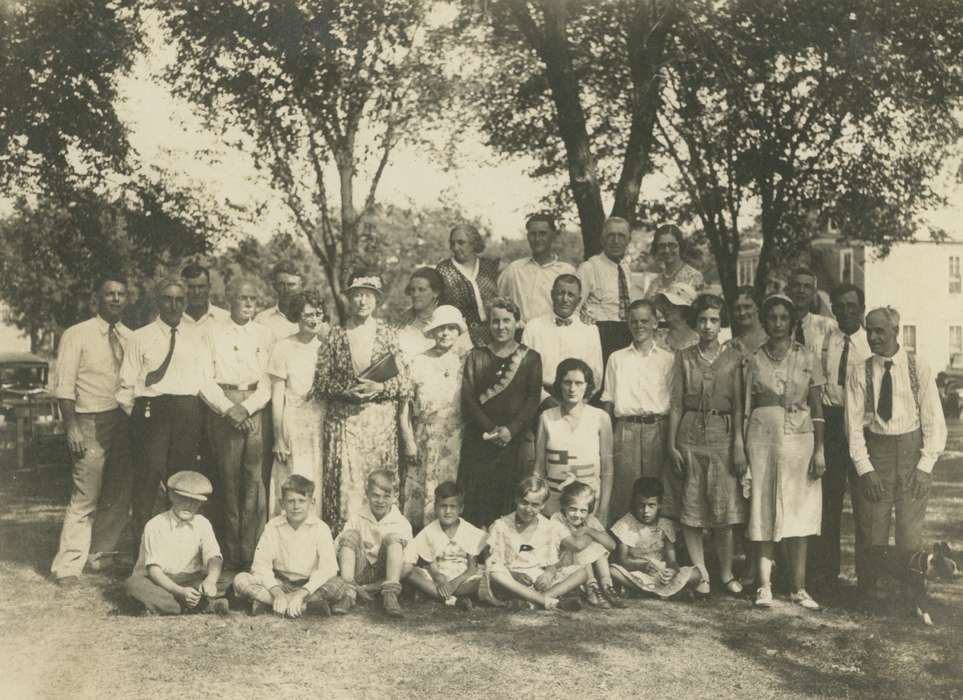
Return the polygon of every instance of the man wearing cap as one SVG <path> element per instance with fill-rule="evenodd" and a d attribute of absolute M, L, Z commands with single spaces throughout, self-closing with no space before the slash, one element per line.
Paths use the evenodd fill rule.
<path fill-rule="evenodd" d="M 597 326 L 583 322 L 576 312 L 581 300 L 581 281 L 575 274 L 562 274 L 556 278 L 551 290 L 552 312 L 534 319 L 526 326 L 522 338 L 522 343 L 540 354 L 542 358 L 543 382 L 542 400 L 548 399 L 554 382 L 557 366 L 562 360 L 570 357 L 583 360 L 593 372 L 595 385 L 600 391 L 603 376 L 602 349 Z M 587 401 L 595 397 L 586 397 Z"/>
<path fill-rule="evenodd" d="M 607 362 L 612 351 L 628 346 L 632 340 L 626 321 L 629 305 L 633 299 L 642 296 L 642 290 L 634 286 L 629 260 L 625 255 L 631 236 L 628 220 L 618 217 L 609 217 L 603 225 L 602 234 L 603 252 L 591 257 L 580 265 L 577 273 L 582 283 L 583 310 L 587 318 L 593 319 L 598 327 L 602 347 L 603 363 Z"/>
<path fill-rule="evenodd" d="M 832 291 L 832 305 L 839 327 L 826 334 L 819 358 L 826 382 L 823 386 L 824 447 L 826 470 L 821 479 L 823 498 L 820 534 L 812 539 L 808 551 L 808 566 L 807 581 L 811 581 L 814 588 L 831 591 L 838 586 L 840 570 L 840 538 L 843 503 L 848 479 L 856 487 L 856 474 L 849 452 L 849 444 L 844 413 L 847 379 L 855 372 L 863 371 L 865 360 L 872 356 L 863 327 L 864 310 L 864 291 L 853 284 L 842 284 Z M 860 551 L 862 544 L 861 533 L 856 529 L 856 550 Z M 862 566 L 864 557 L 858 557 L 857 562 Z M 852 500 L 855 506 L 856 497 L 853 492 Z"/>
<path fill-rule="evenodd" d="M 934 465 L 945 447 L 947 432 L 938 391 L 932 371 L 924 361 L 900 347 L 898 340 L 900 317 L 895 308 L 881 307 L 866 315 L 866 336 L 872 356 L 848 376 L 845 403 L 850 452 L 859 480 L 853 491 L 855 520 L 864 546 L 856 552 L 859 591 L 870 600 L 876 597 L 881 548 L 888 545 L 891 516 L 895 505 L 895 541 L 897 562 L 908 562 L 909 557 L 922 548 L 922 530 Z"/>
<path fill-rule="evenodd" d="M 227 568 L 234 570 L 249 567 L 268 512 L 264 475 L 270 468 L 271 446 L 263 410 L 270 400 L 271 388 L 267 368 L 274 337 L 269 329 L 253 321 L 258 295 L 254 282 L 240 276 L 233 280 L 227 291 L 231 318 L 211 325 L 205 334 L 206 356 L 209 363 L 201 389 L 201 396 L 208 407 L 204 418 L 210 442 L 224 523 L 221 532 Z"/>
<path fill-rule="evenodd" d="M 128 595 L 143 605 L 148 614 L 172 615 L 184 612 L 213 612 L 224 615 L 229 611 L 225 594 L 231 583 L 231 576 L 223 570 L 221 552 L 209 521 L 198 512 L 212 492 L 211 482 L 199 472 L 186 470 L 177 472 L 167 480 L 167 491 L 170 502 L 170 509 L 153 517 L 145 526 L 135 567 L 124 586 Z"/>
<path fill-rule="evenodd" d="M 120 387 L 116 395 L 117 401 L 131 418 L 131 437 L 134 454 L 133 519 L 135 536 L 139 536 L 145 523 L 157 510 L 159 488 L 169 475 L 185 467 L 193 467 L 197 457 L 203 408 L 198 395 L 203 379 L 205 349 L 202 337 L 195 327 L 181 324 L 186 303 L 185 284 L 177 278 L 166 278 L 155 287 L 159 316 L 155 321 L 133 332 L 120 371 Z"/>
<path fill-rule="evenodd" d="M 299 331 L 299 325 L 290 319 L 288 314 L 291 301 L 303 288 L 303 276 L 292 261 L 286 260 L 278 263 L 274 268 L 272 278 L 272 286 L 277 297 L 277 304 L 273 307 L 264 310 L 255 315 L 254 320 L 270 329 L 277 339 L 289 337 Z"/>
<path fill-rule="evenodd" d="M 818 306 L 817 283 L 815 274 L 809 268 L 797 267 L 792 271 L 788 287 L 788 294 L 795 306 L 797 315 L 794 340 L 804 346 L 818 356 L 821 352 L 828 334 L 838 330 L 838 325 L 834 319 L 811 311 Z"/>
<path fill-rule="evenodd" d="M 551 313 L 553 306 L 551 296 L 552 285 L 560 274 L 575 274 L 575 267 L 568 263 L 560 260 L 554 250 L 554 245 L 558 232 L 554 218 L 550 214 L 539 214 L 530 215 L 526 222 L 526 233 L 532 256 L 513 261 L 503 270 L 498 279 L 498 287 L 499 295 L 510 299 L 520 308 L 522 326 L 538 317 Z"/>
<path fill-rule="evenodd" d="M 186 306 L 182 321 L 185 326 L 193 325 L 198 327 L 202 332 L 210 325 L 215 322 L 224 320 L 230 317 L 229 311 L 210 303 L 210 274 L 207 268 L 196 263 L 192 263 L 185 266 L 181 273 L 186 289 Z"/>
<path fill-rule="evenodd" d="M 629 325 L 633 338 L 631 346 L 612 353 L 605 371 L 605 382 L 601 399 L 613 420 L 613 453 L 614 471 L 609 510 L 610 523 L 623 516 L 629 509 L 633 482 L 641 476 L 661 479 L 666 458 L 666 442 L 668 433 L 672 378 L 675 354 L 657 345 L 655 335 L 658 321 L 654 304 L 651 300 L 637 299 L 629 306 Z"/>
<path fill-rule="evenodd" d="M 131 331 L 119 320 L 126 301 L 126 280 L 118 276 L 106 276 L 97 287 L 97 316 L 66 329 L 60 341 L 56 369 L 51 385 L 63 418 L 73 463 L 72 474 L 73 486 L 70 501 L 65 514 L 58 551 L 50 570 L 59 585 L 76 583 L 86 564 L 93 570 L 102 570 L 110 565 L 128 519 L 131 491 L 131 466 L 127 415 L 120 409 L 115 396 L 119 381 L 119 371 Z"/>

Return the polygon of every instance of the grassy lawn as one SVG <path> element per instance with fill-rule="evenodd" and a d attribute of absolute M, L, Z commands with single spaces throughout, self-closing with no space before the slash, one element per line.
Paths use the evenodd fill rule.
<path fill-rule="evenodd" d="M 392 623 L 363 608 L 345 618 L 288 621 L 236 612 L 225 618 L 194 616 L 173 619 L 134 617 L 122 594 L 123 574 L 84 577 L 82 586 L 62 591 L 47 580 L 69 487 L 66 469 L 0 475 L 0 698 L 230 696 L 413 697 L 729 697 L 752 698 L 797 696 L 963 698 L 963 579 L 930 585 L 936 628 L 927 628 L 899 614 L 870 616 L 859 612 L 845 594 L 818 613 L 805 613 L 780 600 L 771 611 L 754 610 L 748 601 L 721 596 L 694 603 L 633 600 L 627 610 L 598 613 L 508 612 L 483 607 L 467 614 L 426 603 L 407 603 L 405 620 Z M 945 540 L 963 548 L 963 453 L 954 452 L 937 466 L 929 511 L 926 541 Z M 847 512 L 845 566 L 852 572 L 851 518 Z M 952 447 L 961 450 L 960 427 L 955 426 Z"/>

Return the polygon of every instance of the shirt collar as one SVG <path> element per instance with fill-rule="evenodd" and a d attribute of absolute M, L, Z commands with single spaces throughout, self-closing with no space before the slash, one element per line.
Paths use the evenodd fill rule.
<path fill-rule="evenodd" d="M 181 519 L 174 513 L 173 509 L 168 509 L 166 513 L 170 527 L 173 529 L 181 527 L 187 527 L 193 529 L 195 520 L 185 521 Z M 199 515 L 195 514 L 195 519 Z"/>
<path fill-rule="evenodd" d="M 402 516 L 396 505 L 392 505 L 390 509 L 381 520 L 377 519 L 372 512 L 369 505 L 368 507 L 366 503 L 366 508 L 361 511 L 361 517 L 373 523 L 380 524 L 391 524 L 397 521 L 398 516 Z"/>
<path fill-rule="evenodd" d="M 886 361 L 891 361 L 894 367 L 903 365 L 906 361 L 906 353 L 903 347 L 901 345 L 892 357 L 885 357 L 874 354 L 874 358 L 879 365 L 883 365 Z"/>
<path fill-rule="evenodd" d="M 644 357 L 648 357 L 657 352 L 661 350 L 657 342 L 653 339 L 652 347 L 646 352 L 638 349 L 633 341 L 631 342 L 628 347 L 633 352 Z"/>
<path fill-rule="evenodd" d="M 155 321 L 154 320 L 154 325 L 164 333 L 162 334 L 169 336 L 172 329 L 159 315 Z M 181 327 L 179 323 L 176 327 L 180 332 Z"/>
<path fill-rule="evenodd" d="M 319 517 L 313 514 L 309 514 L 299 527 L 298 530 L 305 527 L 315 527 L 321 522 Z M 286 516 L 282 512 L 280 526 L 288 529 L 292 531 L 296 531 L 289 523 Z"/>
<path fill-rule="evenodd" d="M 480 257 L 476 256 L 474 266 L 470 268 L 458 262 L 452 256 L 451 261 L 456 268 L 465 276 L 472 280 L 476 279 L 480 263 Z"/>
<path fill-rule="evenodd" d="M 528 262 L 538 267 L 543 268 L 548 268 L 556 264 L 559 260 L 557 255 L 553 254 L 550 260 L 543 264 L 539 263 L 535 260 L 533 256 L 528 258 Z"/>
<path fill-rule="evenodd" d="M 94 318 L 95 323 L 99 332 L 103 335 L 105 335 L 108 333 L 110 325 L 103 317 L 98 314 Z M 119 320 L 115 325 L 115 326 L 119 325 Z"/>

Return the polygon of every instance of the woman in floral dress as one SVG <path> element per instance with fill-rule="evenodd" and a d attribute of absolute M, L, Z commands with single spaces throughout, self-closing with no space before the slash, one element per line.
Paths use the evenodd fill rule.
<path fill-rule="evenodd" d="M 365 480 L 372 471 L 383 469 L 397 471 L 398 455 L 398 413 L 401 402 L 408 400 L 410 392 L 410 372 L 407 360 L 400 350 L 396 331 L 386 322 L 371 315 L 383 298 L 382 281 L 378 275 L 355 272 L 351 277 L 346 294 L 349 306 L 349 316 L 344 326 L 333 328 L 319 354 L 313 391 L 315 398 L 327 400 L 327 407 L 323 435 L 325 469 L 322 494 L 322 517 L 336 535 L 340 532 L 351 513 L 359 511 L 364 505 Z M 393 356 L 398 372 L 380 381 L 358 377 L 368 368 L 388 355 Z"/>
<path fill-rule="evenodd" d="M 457 479 L 462 430 L 462 417 L 460 401 L 463 362 L 456 346 L 468 329 L 461 314 L 455 307 L 444 305 L 437 308 L 425 329 L 426 335 L 434 339 L 434 347 L 412 358 L 411 367 L 413 392 L 411 401 L 402 406 L 400 426 L 405 464 L 402 486 L 402 510 L 414 529 L 420 529 L 434 518 L 434 489 L 441 482 Z"/>

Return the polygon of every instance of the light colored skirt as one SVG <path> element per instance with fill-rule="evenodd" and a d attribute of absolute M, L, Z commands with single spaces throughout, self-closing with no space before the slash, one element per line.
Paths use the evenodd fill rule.
<path fill-rule="evenodd" d="M 281 486 L 288 477 L 295 474 L 308 478 L 315 484 L 314 495 L 317 515 L 321 515 L 323 466 L 322 447 L 322 434 L 325 410 L 324 405 L 313 401 L 309 401 L 297 405 L 292 402 L 286 403 L 283 418 L 284 428 L 288 437 L 289 455 L 287 461 L 282 462 L 275 458 L 272 469 L 269 493 L 269 504 L 270 518 L 280 514 Z"/>
<path fill-rule="evenodd" d="M 809 466 L 814 447 L 814 433 L 784 433 L 784 408 L 777 406 L 755 408 L 750 417 L 746 440 L 751 480 L 750 514 L 748 532 L 749 539 L 755 541 L 779 541 L 785 538 L 810 536 L 820 534 L 822 510 L 822 490 L 820 480 L 809 478 Z"/>

